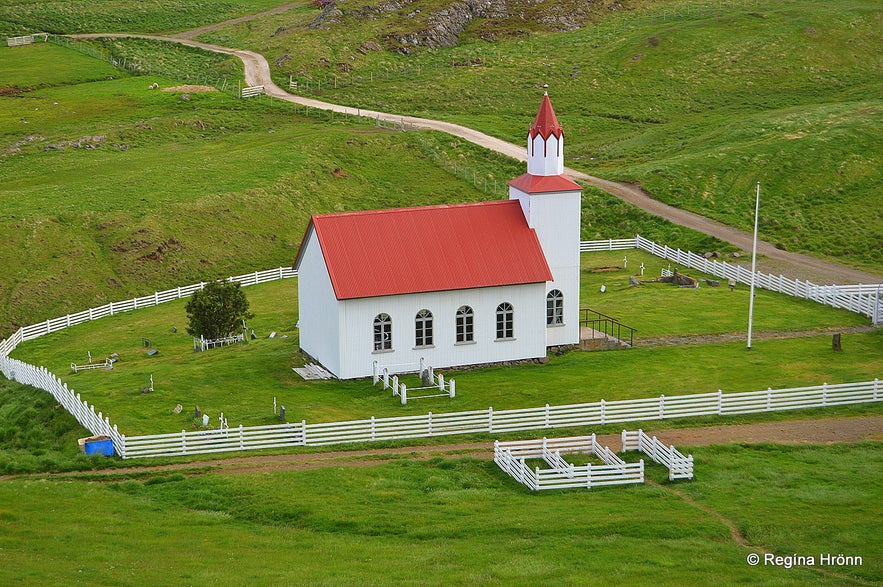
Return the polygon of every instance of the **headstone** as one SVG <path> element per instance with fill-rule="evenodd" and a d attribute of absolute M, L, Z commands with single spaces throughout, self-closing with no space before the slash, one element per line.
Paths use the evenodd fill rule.
<path fill-rule="evenodd" d="M 206 427 L 209 425 L 210 419 L 208 415 L 207 414 L 203 414 L 202 418 L 203 426 Z"/>
<path fill-rule="evenodd" d="M 422 386 L 427 387 L 432 385 L 432 379 L 428 369 L 424 369 L 421 373 L 421 380 Z"/>
<path fill-rule="evenodd" d="M 832 349 L 835 351 L 842 351 L 841 342 L 841 333 L 834 333 L 832 339 Z"/>
<path fill-rule="evenodd" d="M 155 356 L 157 353 L 158 355 L 158 349 L 150 349 L 147 353 L 148 356 Z"/>
<path fill-rule="evenodd" d="M 707 285 L 714 287 L 718 287 L 720 286 L 720 282 L 716 280 L 708 279 L 704 280 L 706 281 Z"/>
<path fill-rule="evenodd" d="M 179 414 L 183 411 L 183 407 L 181 404 L 177 404 L 173 410 L 175 414 Z"/>
<path fill-rule="evenodd" d="M 201 418 L 201 410 L 199 406 L 195 406 L 195 413 L 194 418 L 197 419 Z"/>
<path fill-rule="evenodd" d="M 640 285 L 640 282 L 633 276 L 629 276 L 629 282 L 630 286 L 635 286 Z"/>
<path fill-rule="evenodd" d="M 600 292 L 603 293 L 607 292 L 606 291 L 606 285 L 602 284 L 600 288 Z"/>
<path fill-rule="evenodd" d="M 280 410 L 279 417 L 280 421 L 285 422 L 285 414 L 286 410 L 285 406 L 280 406 Z"/>
<path fill-rule="evenodd" d="M 269 336 L 268 338 L 275 338 L 276 334 L 276 331 L 272 331 Z"/>
<path fill-rule="evenodd" d="M 734 279 L 729 279 L 728 282 L 728 286 L 730 290 L 730 291 L 734 291 L 735 287 L 736 287 L 736 283 Z"/>

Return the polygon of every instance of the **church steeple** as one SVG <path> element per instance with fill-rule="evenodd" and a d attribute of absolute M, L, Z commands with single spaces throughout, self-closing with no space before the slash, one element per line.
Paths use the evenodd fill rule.
<path fill-rule="evenodd" d="M 544 94 L 540 107 L 528 133 L 528 174 L 539 176 L 556 176 L 563 174 L 564 164 L 563 154 L 564 140 L 564 133 L 558 122 L 547 93 Z"/>

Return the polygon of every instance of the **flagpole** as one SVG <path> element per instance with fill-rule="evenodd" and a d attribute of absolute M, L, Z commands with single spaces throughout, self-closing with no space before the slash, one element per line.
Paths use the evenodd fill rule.
<path fill-rule="evenodd" d="M 760 183 L 758 180 L 756 190 L 756 199 L 754 225 L 752 255 L 750 291 L 747 344 L 747 349 L 751 350 L 752 336 L 753 310 L 754 305 L 755 289 L 756 264 L 757 248 L 758 226 L 760 195 Z"/>

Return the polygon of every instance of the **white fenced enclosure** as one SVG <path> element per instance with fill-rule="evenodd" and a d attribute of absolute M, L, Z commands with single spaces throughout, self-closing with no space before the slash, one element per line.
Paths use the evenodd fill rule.
<path fill-rule="evenodd" d="M 375 360 L 373 367 L 373 385 L 381 383 L 384 390 L 391 389 L 394 397 L 399 397 L 402 405 L 406 405 L 409 399 L 424 399 L 440 397 L 454 398 L 456 394 L 455 379 L 446 380 L 442 373 L 435 373 L 433 367 L 425 365 L 421 358 L 419 374 L 424 385 L 408 389 L 404 383 L 399 382 L 398 375 L 391 375 L 388 367 L 380 368 Z"/>
<path fill-rule="evenodd" d="M 506 442 L 494 441 L 494 461 L 502 470 L 533 491 L 572 488 L 587 488 L 612 485 L 644 483 L 644 462 L 627 463 L 607 447 L 597 444 L 595 433 L 590 436 Z M 561 454 L 589 454 L 601 459 L 603 465 L 589 463 L 579 466 L 569 463 Z M 541 470 L 537 465 L 532 469 L 525 463 L 526 459 L 543 459 L 550 468 Z"/>
<path fill-rule="evenodd" d="M 263 85 L 256 85 L 258 86 L 242 87 L 240 90 L 240 98 L 244 98 L 260 96 L 265 94 L 265 89 Z"/>
<path fill-rule="evenodd" d="M 693 478 L 693 459 L 692 455 L 685 456 L 672 446 L 667 446 L 658 440 L 656 436 L 650 437 L 640 429 L 636 431 L 622 430 L 622 451 L 638 450 L 648 456 L 654 461 L 667 467 L 669 471 L 669 480 Z"/>
<path fill-rule="evenodd" d="M 496 411 L 492 408 L 478 411 L 363 420 L 345 422 L 310 424 L 305 422 L 266 427 L 242 427 L 226 430 L 223 436 L 204 432 L 190 432 L 132 437 L 128 438 L 111 425 L 108 418 L 84 401 L 48 370 L 8 357 L 19 344 L 82 323 L 187 297 L 205 285 L 201 282 L 94 308 L 20 328 L 7 339 L 0 341 L 0 369 L 6 378 L 47 391 L 92 434 L 109 436 L 118 455 L 129 458 L 257 449 L 283 446 L 287 447 L 402 439 L 482 432 L 493 434 L 516 431 L 598 425 L 682 417 L 735 414 L 820 407 L 879 401 L 879 378 L 872 381 L 787 389 L 729 393 L 723 392 L 617 401 Z M 871 316 L 878 322 L 883 316 L 880 307 L 880 286 L 820 286 L 757 273 L 755 285 Z M 751 273 L 740 266 L 719 263 L 691 253 L 664 247 L 638 236 L 632 239 L 583 242 L 582 251 L 617 250 L 639 248 L 686 266 L 745 283 L 750 282 Z M 297 273 L 288 266 L 227 278 L 244 286 L 297 277 Z"/>
<path fill-rule="evenodd" d="M 246 341 L 246 338 L 244 334 L 238 334 L 216 339 L 206 339 L 203 337 L 193 338 L 193 343 L 194 351 L 200 352 L 215 348 L 237 344 Z"/>

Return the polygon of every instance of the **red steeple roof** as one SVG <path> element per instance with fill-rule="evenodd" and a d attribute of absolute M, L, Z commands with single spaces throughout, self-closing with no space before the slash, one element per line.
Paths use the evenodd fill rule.
<path fill-rule="evenodd" d="M 563 131 L 558 122 L 547 93 L 545 93 L 542 100 L 539 110 L 534 121 L 531 126 L 529 135 L 532 140 L 538 135 L 542 136 L 544 140 L 548 139 L 552 135 L 560 139 L 563 134 Z"/>

